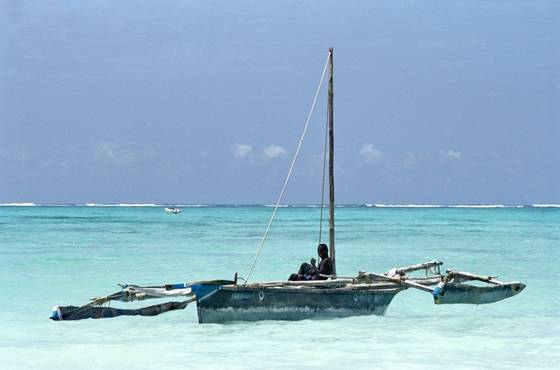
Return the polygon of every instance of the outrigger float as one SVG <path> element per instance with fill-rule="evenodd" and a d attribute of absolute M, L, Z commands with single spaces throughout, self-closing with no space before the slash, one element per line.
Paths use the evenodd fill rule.
<path fill-rule="evenodd" d="M 441 261 L 432 261 L 402 268 L 394 268 L 383 274 L 361 271 L 354 277 L 341 277 L 336 275 L 334 224 L 334 143 L 333 114 L 333 51 L 331 47 L 323 72 L 305 127 L 277 202 L 252 264 L 245 278 L 234 276 L 233 280 L 215 280 L 157 286 L 121 285 L 121 290 L 106 296 L 92 298 L 90 302 L 82 306 L 55 306 L 50 319 L 59 321 L 106 318 L 121 316 L 153 316 L 187 307 L 191 303 L 196 302 L 199 323 L 220 323 L 233 321 L 282 320 L 299 320 L 311 318 L 326 318 L 368 315 L 384 315 L 395 295 L 409 288 L 422 290 L 430 294 L 436 304 L 485 304 L 497 302 L 520 293 L 526 286 L 519 282 L 503 282 L 496 280 L 497 276 L 484 276 L 452 270 L 441 273 Z M 301 148 L 327 68 L 329 73 L 327 116 L 327 133 L 325 141 L 323 170 L 325 169 L 328 145 L 329 203 L 329 252 L 333 267 L 333 275 L 322 276 L 323 280 L 248 283 L 249 279 L 262 249 L 279 206 Z M 130 302 L 157 298 L 162 299 L 177 299 L 163 303 L 135 309 L 122 309 L 108 306 L 113 301 Z M 319 237 L 321 241 L 323 203 L 322 198 Z M 412 272 L 425 270 L 424 276 L 414 277 Z M 325 183 L 325 176 L 323 171 L 323 190 Z"/>

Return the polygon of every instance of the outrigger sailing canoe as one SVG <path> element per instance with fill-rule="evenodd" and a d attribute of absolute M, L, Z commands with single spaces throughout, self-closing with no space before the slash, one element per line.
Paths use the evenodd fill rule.
<path fill-rule="evenodd" d="M 383 274 L 360 271 L 355 277 L 336 277 L 334 225 L 334 166 L 333 95 L 333 51 L 331 47 L 327 60 L 304 131 L 283 187 L 252 265 L 245 279 L 240 279 L 236 273 L 233 280 L 217 280 L 156 286 L 121 285 L 121 291 L 102 297 L 92 298 L 90 303 L 82 306 L 55 306 L 51 316 L 53 320 L 77 320 L 89 318 L 106 318 L 127 315 L 154 316 L 166 312 L 185 308 L 189 303 L 196 302 L 199 323 L 219 323 L 232 321 L 283 320 L 297 320 L 322 317 L 344 317 L 362 315 L 383 315 L 397 293 L 410 288 L 421 290 L 431 294 L 436 304 L 484 304 L 496 302 L 516 295 L 526 288 L 524 284 L 517 282 L 506 283 L 496 280 L 496 276 L 483 276 L 452 270 L 442 273 L 440 269 L 443 262 L 431 261 L 401 268 L 394 268 Z M 329 247 L 334 273 L 325 280 L 305 281 L 291 281 L 252 283 L 248 282 L 277 210 L 300 150 L 327 67 L 329 71 L 328 84 L 328 101 L 329 205 Z M 156 298 L 174 298 L 178 300 L 135 309 L 121 309 L 105 306 L 112 301 L 128 302 Z M 413 277 L 413 271 L 425 271 L 424 277 Z M 473 281 L 484 282 L 485 286 L 466 284 Z"/>

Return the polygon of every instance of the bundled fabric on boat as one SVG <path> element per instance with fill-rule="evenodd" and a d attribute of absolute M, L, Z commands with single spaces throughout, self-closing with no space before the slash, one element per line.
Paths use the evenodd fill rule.
<path fill-rule="evenodd" d="M 143 294 L 151 298 L 160 298 L 173 297 L 184 296 L 188 295 L 192 293 L 191 286 L 187 287 L 183 284 L 177 284 L 169 286 L 161 287 L 145 287 L 133 285 L 127 285 L 123 287 L 123 291 L 136 296 Z"/>
<path fill-rule="evenodd" d="M 175 310 L 183 309 L 190 303 L 209 294 L 218 289 L 223 285 L 233 284 L 235 281 L 225 280 L 213 280 L 209 281 L 201 281 L 193 283 L 170 284 L 159 286 L 141 286 L 130 284 L 121 284 L 121 291 L 100 297 L 92 298 L 91 302 L 82 306 L 54 306 L 50 319 L 57 321 L 108 318 L 120 316 L 155 316 L 167 312 Z M 168 302 L 135 309 L 125 309 L 102 306 L 112 301 L 130 302 L 149 299 L 169 298 L 172 297 L 181 297 L 186 299 L 180 302 Z"/>
<path fill-rule="evenodd" d="M 109 307 L 89 306 L 85 307 L 71 306 L 56 306 L 53 310 L 51 319 L 56 321 L 65 320 L 79 320 L 91 318 L 93 319 L 106 318 L 110 318 L 120 316 L 155 316 L 167 312 L 175 310 L 183 309 L 190 303 L 196 299 L 194 296 L 182 302 L 170 302 L 134 309 L 124 309 Z"/>

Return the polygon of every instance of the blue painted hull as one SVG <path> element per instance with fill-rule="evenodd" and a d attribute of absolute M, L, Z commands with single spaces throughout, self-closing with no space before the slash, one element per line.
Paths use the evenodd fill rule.
<path fill-rule="evenodd" d="M 393 298 L 401 290 L 397 288 L 376 289 L 321 288 L 299 287 L 262 287 L 240 286 L 223 286 L 197 300 L 197 307 L 199 323 L 219 323 L 233 321 L 286 320 L 292 321 L 315 318 L 326 318 L 368 315 L 384 315 Z"/>

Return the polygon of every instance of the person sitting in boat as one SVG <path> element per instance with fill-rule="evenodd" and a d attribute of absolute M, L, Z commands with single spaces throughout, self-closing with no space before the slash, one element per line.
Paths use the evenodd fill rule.
<path fill-rule="evenodd" d="M 318 267 L 315 265 L 316 261 L 313 257 L 309 263 L 305 262 L 301 265 L 297 274 L 291 274 L 288 280 L 291 281 L 316 280 L 325 280 L 328 278 L 324 275 L 332 275 L 333 269 L 332 261 L 328 255 L 328 248 L 326 244 L 319 244 L 317 250 L 320 261 Z"/>

